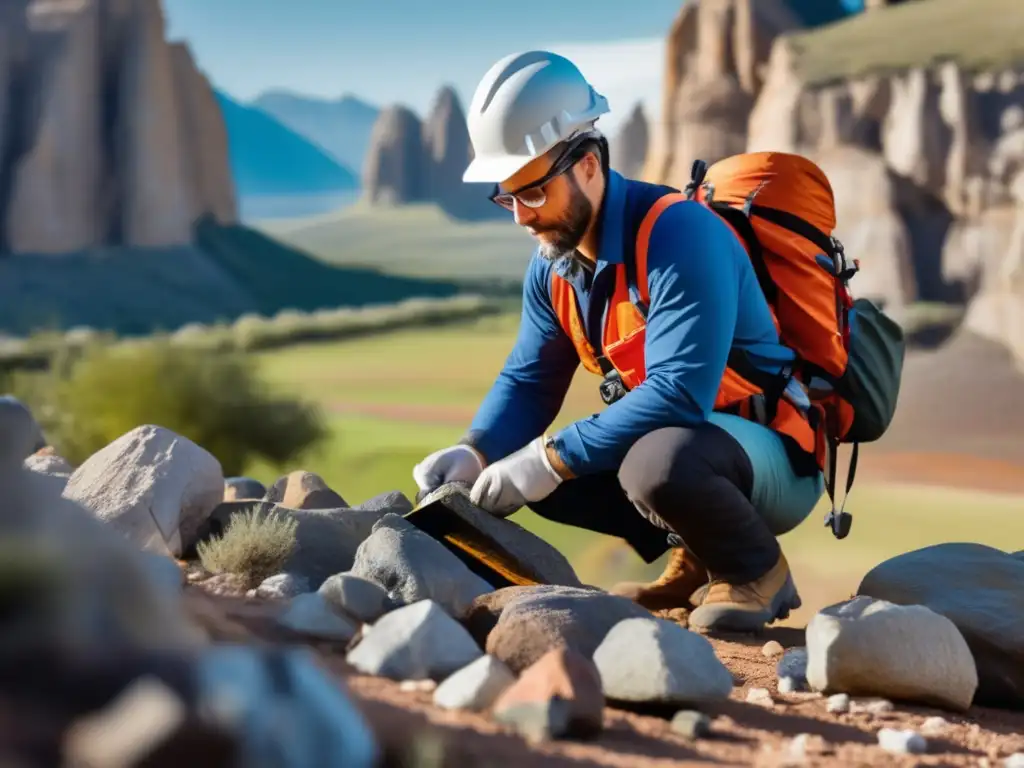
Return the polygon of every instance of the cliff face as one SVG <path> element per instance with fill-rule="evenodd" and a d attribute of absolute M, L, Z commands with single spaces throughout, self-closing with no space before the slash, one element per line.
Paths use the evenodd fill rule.
<path fill-rule="evenodd" d="M 609 141 L 610 159 L 611 167 L 628 177 L 636 177 L 641 173 L 648 154 L 650 139 L 650 131 L 648 121 L 641 105 L 637 104 L 624 123 L 616 136 Z"/>
<path fill-rule="evenodd" d="M 83 0 L 32 4 L 26 0 L 8 0 L 0 21 L 0 72 L 0 251 L 57 254 L 105 245 L 156 246 L 184 244 L 193 240 L 192 225 L 199 216 L 209 213 L 225 224 L 236 218 L 234 192 L 228 165 L 226 132 L 209 83 L 196 67 L 186 46 L 166 42 L 160 0 Z"/>
<path fill-rule="evenodd" d="M 645 179 L 681 186 L 687 182 L 691 162 L 698 157 L 713 161 L 733 152 L 768 150 L 800 153 L 820 163 L 833 185 L 839 222 L 836 234 L 862 266 L 852 286 L 857 294 L 881 299 L 898 314 L 900 306 L 923 300 L 971 304 L 966 326 L 1006 343 L 1024 355 L 1024 140 L 1024 62 L 994 66 L 990 49 L 986 61 L 965 45 L 961 57 L 945 55 L 966 34 L 995 40 L 992 30 L 1024 25 L 1024 7 L 984 0 L 972 9 L 943 0 L 875 3 L 863 14 L 821 29 L 803 31 L 780 13 L 767 20 L 774 4 L 766 3 L 755 12 L 742 0 L 704 0 L 686 3 L 669 37 L 663 113 L 667 118 L 645 167 Z"/>
<path fill-rule="evenodd" d="M 472 158 L 472 150 L 464 111 L 454 90 L 447 87 L 440 90 L 426 119 L 422 121 L 407 107 L 396 105 L 383 110 L 375 123 L 363 175 L 364 197 L 373 205 L 396 205 L 427 202 L 434 203 L 451 216 L 460 219 L 477 219 L 495 215 L 497 208 L 487 200 L 490 185 L 463 183 L 462 175 Z"/>
<path fill-rule="evenodd" d="M 780 33 L 802 27 L 801 22 L 784 0 L 702 0 L 684 3 L 669 33 L 663 79 L 662 119 L 654 132 L 642 175 L 649 180 L 677 185 L 686 184 L 693 160 L 699 158 L 712 162 L 745 149 L 748 117 L 762 88 L 761 67 L 768 57 L 774 40 Z"/>

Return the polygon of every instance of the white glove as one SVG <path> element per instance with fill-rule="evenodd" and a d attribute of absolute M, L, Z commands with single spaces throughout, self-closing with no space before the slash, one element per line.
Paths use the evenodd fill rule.
<path fill-rule="evenodd" d="M 518 451 L 484 469 L 473 486 L 470 496 L 472 502 L 477 506 L 496 515 L 507 516 L 527 503 L 542 500 L 552 493 L 563 480 L 553 468 L 547 456 L 545 448 L 545 438 L 543 434 Z"/>
<path fill-rule="evenodd" d="M 413 468 L 413 478 L 421 492 L 430 492 L 450 482 L 462 482 L 472 485 L 483 470 L 483 462 L 479 454 L 469 446 L 460 444 L 439 450 L 429 455 Z"/>

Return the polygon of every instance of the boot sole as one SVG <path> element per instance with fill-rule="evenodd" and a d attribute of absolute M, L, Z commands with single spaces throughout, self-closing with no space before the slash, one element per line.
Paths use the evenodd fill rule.
<path fill-rule="evenodd" d="M 778 591 L 767 609 L 759 611 L 750 611 L 724 606 L 708 605 L 699 607 L 690 614 L 689 625 L 691 629 L 714 631 L 755 632 L 762 630 L 766 625 L 788 618 L 791 612 L 801 607 L 802 602 L 791 576 L 787 576 L 785 583 Z"/>

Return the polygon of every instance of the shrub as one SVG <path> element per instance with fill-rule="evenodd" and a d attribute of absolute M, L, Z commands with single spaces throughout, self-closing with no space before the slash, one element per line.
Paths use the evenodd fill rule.
<path fill-rule="evenodd" d="M 293 518 L 274 512 L 261 515 L 257 506 L 244 512 L 234 513 L 221 536 L 214 536 L 197 544 L 197 553 L 203 567 L 213 573 L 231 573 L 241 577 L 247 588 L 254 588 L 270 576 L 280 572 L 295 548 L 297 521 Z"/>
<path fill-rule="evenodd" d="M 272 393 L 260 378 L 251 358 L 244 354 L 225 351 L 216 352 L 174 344 L 167 339 L 126 344 L 92 344 L 63 357 L 58 356 L 48 373 L 27 375 L 14 388 L 29 403 L 53 445 L 73 464 L 79 463 L 120 436 L 142 424 L 156 424 L 191 439 L 218 458 L 226 476 L 242 474 L 254 459 L 278 466 L 294 460 L 326 438 L 327 430 L 315 405 Z"/>

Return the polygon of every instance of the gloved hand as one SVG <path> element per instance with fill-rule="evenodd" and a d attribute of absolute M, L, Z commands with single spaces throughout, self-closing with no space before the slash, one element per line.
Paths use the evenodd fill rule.
<path fill-rule="evenodd" d="M 429 493 L 441 486 L 451 482 L 461 482 L 472 485 L 483 470 L 484 463 L 479 453 L 469 446 L 460 444 L 439 450 L 429 455 L 413 468 L 413 477 L 421 493 Z"/>
<path fill-rule="evenodd" d="M 527 503 L 542 500 L 552 493 L 562 482 L 562 478 L 553 468 L 545 451 L 545 438 L 543 434 L 518 451 L 484 469 L 473 486 L 470 496 L 472 502 L 484 510 L 503 517 L 512 513 Z"/>

